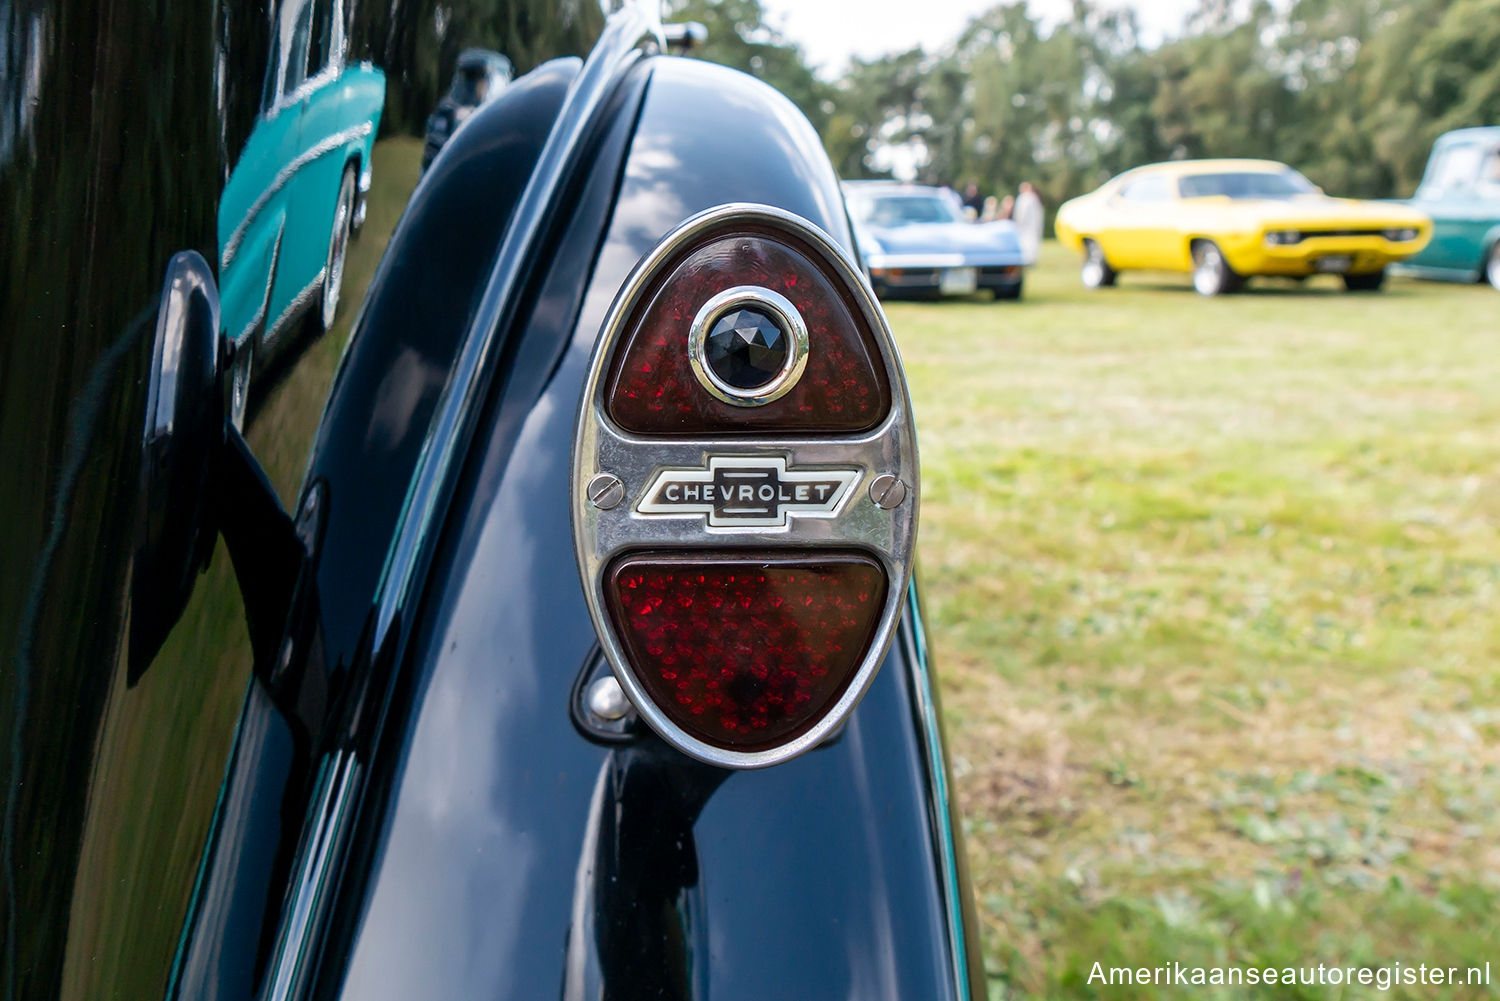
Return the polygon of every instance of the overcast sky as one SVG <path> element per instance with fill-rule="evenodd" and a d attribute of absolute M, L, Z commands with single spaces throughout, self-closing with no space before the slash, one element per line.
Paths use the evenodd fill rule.
<path fill-rule="evenodd" d="M 999 0 L 761 0 L 769 21 L 802 47 L 812 65 L 824 76 L 835 76 L 852 55 L 868 58 L 921 45 L 929 51 L 955 39 L 969 18 L 994 5 Z M 1113 0 L 1114 6 L 1135 8 L 1147 39 L 1154 41 L 1177 32 L 1187 12 L 1195 6 L 1195 0 Z M 1030 0 L 1031 13 L 1051 21 L 1069 16 L 1072 0 Z"/>

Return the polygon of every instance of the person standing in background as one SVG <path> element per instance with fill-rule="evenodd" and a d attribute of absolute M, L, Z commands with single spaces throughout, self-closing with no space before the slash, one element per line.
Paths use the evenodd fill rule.
<path fill-rule="evenodd" d="M 962 205 L 971 220 L 978 220 L 983 208 L 983 198 L 977 184 L 971 182 L 966 185 L 962 198 Z"/>
<path fill-rule="evenodd" d="M 1042 201 L 1034 186 L 1029 181 L 1022 183 L 1014 204 L 1013 219 L 1017 229 L 1018 239 L 1027 265 L 1034 264 L 1038 256 L 1043 235 L 1045 213 Z"/>

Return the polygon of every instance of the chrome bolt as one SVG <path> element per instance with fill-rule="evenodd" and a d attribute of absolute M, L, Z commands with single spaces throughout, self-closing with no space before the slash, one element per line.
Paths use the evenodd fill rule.
<path fill-rule="evenodd" d="M 907 487 L 901 479 L 892 474 L 881 474 L 872 480 L 869 487 L 869 494 L 872 501 L 878 508 L 885 510 L 894 509 L 903 503 L 907 494 Z"/>
<path fill-rule="evenodd" d="M 598 679 L 591 684 L 587 693 L 586 700 L 589 711 L 596 716 L 604 720 L 613 721 L 623 718 L 632 708 L 616 677 L 608 676 Z"/>
<path fill-rule="evenodd" d="M 611 473 L 601 472 L 592 477 L 586 488 L 588 499 L 597 509 L 608 510 L 620 505 L 624 498 L 624 486 L 620 479 Z"/>

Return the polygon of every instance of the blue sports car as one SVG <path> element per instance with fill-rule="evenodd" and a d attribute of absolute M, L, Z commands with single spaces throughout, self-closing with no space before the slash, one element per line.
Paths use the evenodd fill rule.
<path fill-rule="evenodd" d="M 1025 258 L 1014 224 L 1008 221 L 977 223 L 968 221 L 954 194 L 939 188 L 881 181 L 853 181 L 844 183 L 847 202 L 874 289 L 881 298 L 967 295 L 984 289 L 998 299 L 1019 299 L 1022 293 Z"/>

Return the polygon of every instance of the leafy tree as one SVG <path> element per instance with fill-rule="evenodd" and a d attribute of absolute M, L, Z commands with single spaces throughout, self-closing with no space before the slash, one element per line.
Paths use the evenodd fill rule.
<path fill-rule="evenodd" d="M 459 52 L 466 47 L 484 47 L 506 54 L 519 74 L 528 71 L 543 59 L 561 53 L 586 54 L 602 29 L 603 17 L 599 4 L 580 0 L 560 4 L 553 0 L 409 0 L 398 4 L 354 3 L 349 32 L 352 52 L 361 58 L 370 58 L 388 74 L 387 100 L 381 131 L 418 133 L 450 81 Z"/>
<path fill-rule="evenodd" d="M 828 124 L 833 107 L 831 86 L 818 79 L 806 63 L 801 49 L 765 23 L 765 13 L 758 0 L 668 0 L 665 18 L 675 21 L 698 21 L 707 28 L 707 41 L 691 55 L 735 68 L 766 81 L 797 105 L 821 133 Z"/>
<path fill-rule="evenodd" d="M 934 52 L 916 48 L 850 64 L 838 81 L 823 81 L 809 70 L 798 47 L 766 24 L 759 0 L 669 0 L 670 17 L 703 21 L 710 37 L 699 55 L 754 73 L 792 98 L 818 129 L 836 167 L 844 177 L 876 176 L 898 161 L 923 181 L 961 186 L 973 181 L 987 194 L 1002 194 L 1031 179 L 1051 208 L 1132 166 L 1171 158 L 1249 156 L 1288 161 L 1332 193 L 1371 197 L 1408 196 L 1419 180 L 1433 138 L 1451 128 L 1500 122 L 1500 0 L 1251 0 L 1199 0 L 1180 36 L 1155 46 L 1142 39 L 1136 17 L 1104 0 L 1073 0 L 1070 17 L 1054 25 L 1032 17 L 1024 0 L 1008 0 L 976 15 L 950 44 Z"/>
<path fill-rule="evenodd" d="M 1133 165 L 1180 157 L 1255 156 L 1290 162 L 1333 193 L 1372 197 L 1406 196 L 1417 183 L 1433 138 L 1451 128 L 1500 122 L 1500 0 L 1295 0 L 1289 5 L 1201 0 L 1179 37 L 1155 47 L 1143 43 L 1135 17 L 1088 0 L 1075 0 L 1070 19 L 1050 27 L 1035 20 L 1021 2 L 1003 3 L 976 16 L 947 49 L 936 53 L 914 51 L 856 64 L 834 90 L 830 152 L 848 176 L 867 168 L 882 145 L 903 144 L 924 153 L 917 172 L 923 180 L 978 184 L 987 192 L 1012 191 L 1021 179 L 1035 180 L 1052 206 Z"/>

